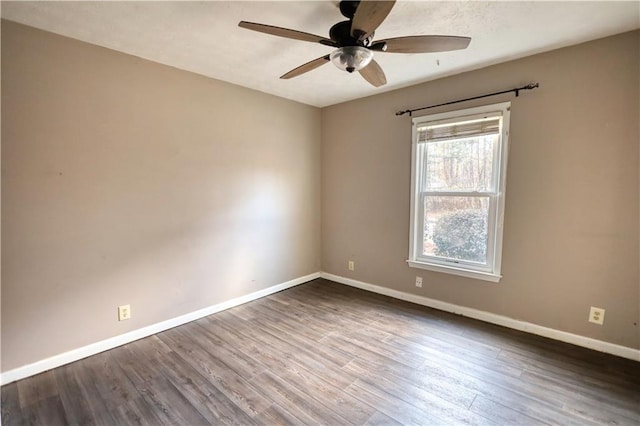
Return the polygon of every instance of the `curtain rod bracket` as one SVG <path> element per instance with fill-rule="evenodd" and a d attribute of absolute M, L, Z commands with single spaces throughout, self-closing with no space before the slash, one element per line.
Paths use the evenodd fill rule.
<path fill-rule="evenodd" d="M 523 90 L 531 90 L 539 87 L 539 83 L 535 82 L 521 87 L 511 89 L 468 98 L 428 106 L 414 109 L 410 109 L 396 112 L 395 115 L 400 116 L 408 113 L 411 117 L 413 112 L 432 108 L 464 102 L 507 93 L 514 92 L 516 97 L 519 97 L 519 92 Z"/>

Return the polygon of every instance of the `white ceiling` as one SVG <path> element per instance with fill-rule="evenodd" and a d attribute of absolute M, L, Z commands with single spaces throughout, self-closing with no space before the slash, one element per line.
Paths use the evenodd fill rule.
<path fill-rule="evenodd" d="M 193 72 L 318 107 L 330 105 L 549 50 L 640 28 L 640 1 L 616 2 L 573 2 L 399 1 L 376 32 L 376 39 L 425 34 L 470 36 L 473 40 L 467 50 L 433 54 L 402 54 L 376 53 L 376 59 L 386 73 L 388 84 L 378 89 L 371 86 L 356 73 L 349 74 L 328 64 L 292 80 L 280 80 L 279 76 L 301 64 L 329 53 L 330 47 L 263 34 L 236 27 L 240 19 L 294 29 L 328 37 L 328 30 L 333 24 L 345 19 L 340 13 L 336 1 L 290 1 L 128 2 L 2 2 L 1 16 L 7 19 Z"/>

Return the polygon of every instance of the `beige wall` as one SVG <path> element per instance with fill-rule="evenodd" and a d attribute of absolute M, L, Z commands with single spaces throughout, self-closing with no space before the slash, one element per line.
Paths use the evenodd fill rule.
<path fill-rule="evenodd" d="M 20 25 L 2 21 L 2 370 L 7 370 L 318 271 L 320 267 L 320 110 Z M 116 306 L 131 303 L 133 319 L 118 323 Z"/>
<path fill-rule="evenodd" d="M 639 190 L 639 90 L 640 32 L 636 31 L 491 67 L 322 109 L 322 251 L 323 271 L 485 311 L 634 348 L 639 348 L 638 194 Z M 536 80 L 542 88 L 521 94 L 519 98 L 507 96 L 460 104 L 460 108 L 512 99 L 510 151 L 508 166 L 502 281 L 498 284 L 407 267 L 409 233 L 411 117 L 396 117 L 393 112 L 523 85 Z M 606 308 L 604 327 L 586 322 L 590 305 Z M 414 288 L 416 274 L 424 277 L 423 289 Z M 347 260 L 355 259 L 356 272 L 347 271 Z"/>

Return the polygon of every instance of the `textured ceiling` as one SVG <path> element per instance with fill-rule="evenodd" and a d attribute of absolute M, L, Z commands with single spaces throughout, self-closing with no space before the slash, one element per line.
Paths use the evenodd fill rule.
<path fill-rule="evenodd" d="M 356 73 L 349 74 L 328 64 L 292 80 L 280 80 L 279 76 L 303 63 L 329 53 L 333 49 L 322 45 L 276 37 L 238 28 L 238 21 L 245 20 L 290 28 L 325 36 L 333 24 L 344 19 L 338 10 L 337 1 L 309 1 L 295 2 L 273 1 L 247 2 L 240 1 L 178 2 L 3 2 L 1 12 L 3 18 L 264 92 L 320 107 L 358 98 L 513 59 L 640 28 L 640 3 L 636 1 L 620 2 L 569 2 L 399 1 L 376 32 L 376 39 L 427 34 L 471 36 L 472 41 L 468 49 L 449 53 L 425 54 L 402 54 L 376 53 L 376 59 L 387 75 L 388 84 L 378 89 L 371 86 Z"/>

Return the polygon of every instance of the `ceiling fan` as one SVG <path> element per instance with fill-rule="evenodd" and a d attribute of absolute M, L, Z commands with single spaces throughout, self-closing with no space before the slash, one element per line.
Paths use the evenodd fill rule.
<path fill-rule="evenodd" d="M 244 21 L 239 22 L 240 27 L 277 36 L 298 40 L 317 43 L 336 48 L 333 52 L 304 64 L 282 75 L 280 79 L 289 79 L 310 71 L 330 61 L 334 63 L 337 67 L 350 73 L 358 71 L 366 81 L 378 88 L 387 83 L 382 67 L 373 58 L 373 52 L 404 53 L 420 53 L 441 52 L 464 49 L 468 46 L 471 40 L 469 37 L 426 35 L 411 36 L 392 38 L 375 41 L 373 39 L 376 30 L 389 14 L 396 1 L 348 1 L 344 0 L 339 3 L 340 11 L 348 20 L 337 23 L 331 27 L 328 38 L 304 32 L 268 25 Z"/>

